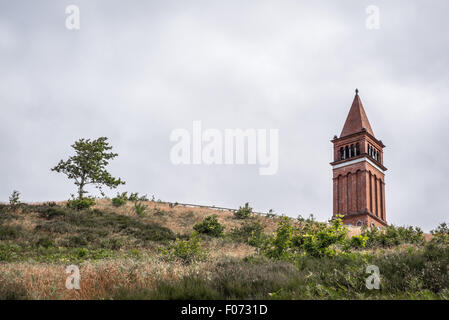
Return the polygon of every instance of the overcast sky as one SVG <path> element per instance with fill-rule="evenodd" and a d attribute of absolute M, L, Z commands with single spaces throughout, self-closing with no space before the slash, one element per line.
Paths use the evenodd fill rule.
<path fill-rule="evenodd" d="M 446 141 L 449 136 L 449 38 L 448 1 L 381 1 L 101 1 L 12 1 L 0 0 L 0 201 L 6 201 L 13 190 L 20 190 L 23 201 L 65 200 L 77 189 L 64 176 L 49 169 L 71 153 L 70 145 L 79 138 L 108 137 L 119 157 L 111 163 L 110 172 L 126 181 L 126 185 L 106 193 L 111 197 L 118 191 L 138 192 L 164 200 L 237 208 L 247 202 L 258 211 L 273 210 L 291 216 L 314 214 L 321 221 L 332 216 L 332 136 L 340 134 L 357 87 L 375 135 L 387 146 L 384 151 L 387 221 L 397 225 L 417 225 L 428 231 L 449 218 L 449 146 Z M 193 120 L 201 120 L 203 128 L 279 129 L 279 169 L 276 175 L 262 176 L 255 165 L 173 165 L 170 161 L 170 132 L 178 127 L 191 131 Z M 67 30 L 65 9 L 71 3 L 80 8 L 80 30 Z M 380 28 L 372 31 L 366 27 L 368 4 L 379 7 Z"/>

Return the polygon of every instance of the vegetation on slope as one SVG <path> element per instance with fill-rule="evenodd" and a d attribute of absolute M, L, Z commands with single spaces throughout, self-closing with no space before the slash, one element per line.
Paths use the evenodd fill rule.
<path fill-rule="evenodd" d="M 248 211 L 244 218 L 234 212 L 192 208 L 148 200 L 132 193 L 133 197 L 121 197 L 120 205 L 108 199 L 97 199 L 93 208 L 78 210 L 63 203 L 50 203 L 35 205 L 17 203 L 0 206 L 0 299 L 330 299 L 407 299 L 412 298 L 449 299 L 449 233 L 444 223 L 437 228 L 431 241 L 424 241 L 421 229 L 390 226 L 382 231 L 365 229 L 351 236 L 338 218 L 328 223 L 317 222 L 313 219 L 295 219 L 277 216 L 261 216 Z M 79 265 L 81 273 L 81 290 L 69 290 L 65 288 L 65 267 L 71 264 Z M 378 266 L 380 273 L 380 288 L 369 290 L 366 285 L 368 265 Z M 145 207 L 143 212 L 136 212 L 136 202 Z"/>

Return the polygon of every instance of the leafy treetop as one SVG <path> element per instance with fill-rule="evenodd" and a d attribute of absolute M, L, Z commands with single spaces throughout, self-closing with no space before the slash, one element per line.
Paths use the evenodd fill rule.
<path fill-rule="evenodd" d="M 78 199 L 82 199 L 84 194 L 88 192 L 84 190 L 86 185 L 92 184 L 96 186 L 104 196 L 101 188 L 103 185 L 111 188 L 115 188 L 121 184 L 126 184 L 119 178 L 115 178 L 106 170 L 106 166 L 109 164 L 109 160 L 113 159 L 119 155 L 117 153 L 109 152 L 112 148 L 107 141 L 107 137 L 101 137 L 95 140 L 86 139 L 82 138 L 77 141 L 71 146 L 75 151 L 75 155 L 66 160 L 62 160 L 51 170 L 60 173 L 64 173 L 68 178 L 73 180 L 78 189 Z"/>

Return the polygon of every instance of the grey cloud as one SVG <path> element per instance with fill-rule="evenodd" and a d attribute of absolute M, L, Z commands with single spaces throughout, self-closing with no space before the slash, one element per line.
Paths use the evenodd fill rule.
<path fill-rule="evenodd" d="M 387 217 L 390 222 L 401 225 L 414 224 L 429 230 L 448 218 L 447 195 L 449 191 L 446 138 L 448 134 L 448 22 L 446 15 L 449 4 L 445 1 L 433 1 L 431 7 L 420 1 L 325 1 L 313 2 L 291 1 L 125 1 L 20 1 L 0 1 L 0 151 L 0 199 L 6 201 L 13 188 L 20 190 L 25 201 L 41 201 L 65 199 L 75 190 L 65 179 L 49 170 L 59 159 L 68 156 L 71 142 L 81 137 L 108 136 L 120 156 L 111 164 L 111 171 L 128 182 L 122 189 L 155 195 L 164 200 L 236 207 L 248 201 L 258 210 L 270 209 L 293 216 L 312 213 L 321 220 L 330 218 L 332 210 L 332 186 L 331 181 L 332 135 L 340 133 L 353 97 L 353 90 L 358 87 L 374 132 L 385 144 L 386 183 Z M 256 166 L 173 166 L 169 160 L 170 143 L 169 134 L 174 128 L 191 128 L 193 120 L 202 120 L 204 128 L 276 128 L 280 130 L 280 168 L 276 176 L 259 176 Z M 65 7 L 69 4 L 79 5 L 81 12 L 81 31 L 70 31 L 65 28 Z M 365 28 L 365 7 L 371 3 L 380 7 L 381 30 L 371 31 Z"/>

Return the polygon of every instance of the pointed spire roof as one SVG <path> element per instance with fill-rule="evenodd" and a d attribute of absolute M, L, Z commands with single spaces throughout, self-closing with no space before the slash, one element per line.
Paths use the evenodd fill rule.
<path fill-rule="evenodd" d="M 357 133 L 362 131 L 362 128 L 365 128 L 367 132 L 374 136 L 374 134 L 371 127 L 360 98 L 358 94 L 358 89 L 356 89 L 356 94 L 354 98 L 353 102 L 346 120 L 342 131 L 339 138 L 352 134 Z"/>

